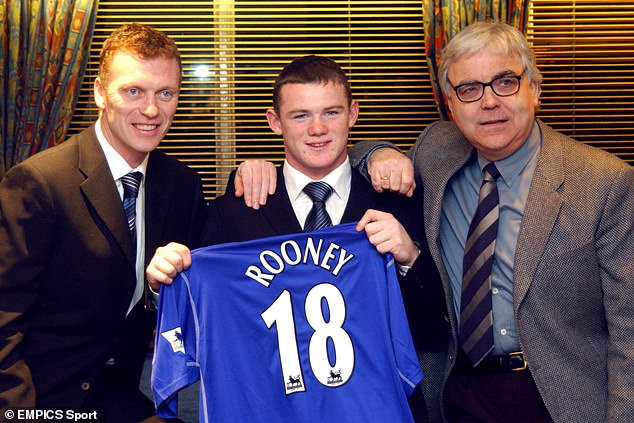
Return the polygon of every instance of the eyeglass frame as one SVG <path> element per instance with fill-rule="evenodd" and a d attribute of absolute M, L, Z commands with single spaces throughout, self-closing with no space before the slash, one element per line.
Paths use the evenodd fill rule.
<path fill-rule="evenodd" d="M 520 89 L 521 85 L 521 81 L 522 77 L 526 70 L 527 69 L 523 69 L 519 75 L 511 74 L 507 74 L 496 77 L 486 83 L 477 81 L 468 82 L 454 86 L 448 78 L 447 80 L 454 91 L 459 101 L 465 103 L 471 103 L 479 101 L 483 98 L 486 87 L 490 87 L 491 91 L 498 97 L 507 97 L 512 96 L 518 93 Z M 518 83 L 517 86 L 517 90 L 512 93 L 508 94 L 500 94 L 496 92 L 493 86 L 494 82 L 505 78 L 509 78 L 516 79 Z M 458 93 L 458 89 L 466 85 L 470 85 L 472 84 L 479 84 L 482 88 L 481 95 L 477 99 L 471 100 L 466 101 L 462 99 Z"/>

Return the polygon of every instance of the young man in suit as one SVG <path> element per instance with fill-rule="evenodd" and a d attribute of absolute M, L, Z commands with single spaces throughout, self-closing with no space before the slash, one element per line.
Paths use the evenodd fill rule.
<path fill-rule="evenodd" d="M 207 215 L 199 176 L 184 165 L 155 150 L 170 126 L 177 106 L 182 70 L 179 52 L 174 42 L 164 34 L 146 25 L 128 24 L 114 31 L 104 44 L 93 92 L 100 116 L 96 123 L 58 146 L 33 156 L 10 170 L 0 182 L 0 408 L 33 407 L 40 409 L 84 408 L 97 411 L 100 421 L 140 421 L 154 415 L 153 403 L 139 391 L 138 385 L 155 321 L 144 281 L 144 269 L 148 262 L 146 251 L 152 253 L 160 245 L 173 240 L 196 245 Z M 132 171 L 139 185 L 129 193 L 126 175 Z"/>
<path fill-rule="evenodd" d="M 422 236 L 422 223 L 419 215 L 416 222 L 409 206 L 412 200 L 389 193 L 382 195 L 377 194 L 362 176 L 351 168 L 347 153 L 348 134 L 358 117 L 359 105 L 352 97 L 350 86 L 343 70 L 332 60 L 318 56 L 305 56 L 295 60 L 285 67 L 276 80 L 273 95 L 273 107 L 266 112 L 270 128 L 284 139 L 285 161 L 283 166 L 272 171 L 277 175 L 275 182 L 278 188 L 268 199 L 266 206 L 257 211 L 244 205 L 244 201 L 229 191 L 234 185 L 230 179 L 227 193 L 211 202 L 209 216 L 202 239 L 203 245 L 245 240 L 274 235 L 301 232 L 314 201 L 302 190 L 309 182 L 320 181 L 327 182 L 333 191 L 325 203 L 332 225 L 361 219 L 368 209 L 373 209 L 367 219 L 373 222 L 366 229 L 370 237 L 376 236 L 377 248 L 382 252 L 392 252 L 399 263 L 405 266 L 411 265 L 419 254 L 419 249 L 412 242 L 406 230 L 393 216 L 379 210 L 400 214 L 404 223 L 416 238 Z M 172 244 L 169 249 L 160 248 L 147 270 L 147 276 L 154 290 L 160 286 L 156 283 L 171 283 L 171 278 L 188 265 L 189 249 Z M 187 262 L 182 264 L 180 255 L 174 251 L 170 254 L 172 248 L 186 255 Z M 177 267 L 164 257 L 179 262 Z M 267 172 L 257 168 L 258 174 Z M 241 178 L 239 169 L 236 177 Z M 404 244 L 411 248 L 403 249 Z"/>
<path fill-rule="evenodd" d="M 350 86 L 343 70 L 332 60 L 317 56 L 306 56 L 294 60 L 283 69 L 276 80 L 273 93 L 273 106 L 266 114 L 271 130 L 284 138 L 285 164 L 276 170 L 271 166 L 275 181 L 266 205 L 257 210 L 249 207 L 232 192 L 233 182 L 229 180 L 227 193 L 211 201 L 208 221 L 202 237 L 202 244 L 216 244 L 300 232 L 305 229 L 305 222 L 314 202 L 303 190 L 308 183 L 318 181 L 327 183 L 332 189 L 332 193 L 325 202 L 331 225 L 360 220 L 359 230 L 365 229 L 370 240 L 381 253 L 391 252 L 400 265 L 400 271 L 405 275 L 409 266 L 420 256 L 417 262 L 426 278 L 438 277 L 424 240 L 423 225 L 412 199 L 390 193 L 378 194 L 358 172 L 351 168 L 347 154 L 348 132 L 355 124 L 360 106 L 352 97 Z M 171 243 L 158 249 L 147 270 L 147 278 L 153 290 L 157 290 L 161 283 L 170 284 L 178 273 L 191 265 L 190 251 L 185 245 Z M 242 171 L 255 172 L 258 177 L 269 176 L 263 166 L 270 166 L 261 161 L 255 161 L 256 167 L 240 168 L 236 177 L 239 181 L 237 190 L 241 190 Z M 418 395 L 412 397 L 412 408 L 417 421 L 426 421 L 425 406 Z M 418 295 L 418 282 L 406 276 L 400 287 L 405 294 L 411 289 Z M 434 293 L 426 291 L 421 295 L 436 296 L 437 301 L 432 303 L 442 306 L 441 291 Z M 404 294 L 406 304 L 414 295 Z M 411 237 L 422 242 L 418 245 L 414 244 Z"/>
<path fill-rule="evenodd" d="M 505 24 L 479 22 L 466 28 L 449 42 L 441 57 L 440 80 L 455 122 L 434 122 L 419 137 L 406 158 L 394 149 L 365 144 L 352 147 L 351 162 L 367 169 L 377 190 L 409 191 L 411 178 L 424 185 L 425 227 L 431 254 L 439 267 L 451 331 L 442 351 L 424 351 L 420 361 L 427 377 L 423 384 L 431 421 L 534 422 L 617 422 L 634 421 L 634 238 L 634 168 L 604 151 L 579 143 L 555 131 L 535 117 L 539 101 L 541 77 L 534 55 L 521 32 Z M 463 276 L 465 244 L 471 244 L 470 222 L 476 213 L 481 186 L 493 186 L 497 196 L 490 223 L 497 222 L 497 232 L 488 241 L 493 254 L 480 256 L 493 265 L 481 296 L 482 304 L 489 302 L 477 336 L 468 332 L 474 317 L 461 297 L 469 297 L 469 279 Z M 483 178 L 483 169 L 498 176 L 496 182 Z M 392 185 L 382 178 L 391 175 Z M 435 373 L 427 368 L 443 369 Z"/>

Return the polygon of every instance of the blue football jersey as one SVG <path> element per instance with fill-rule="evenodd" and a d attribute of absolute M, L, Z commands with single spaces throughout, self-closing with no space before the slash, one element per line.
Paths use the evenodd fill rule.
<path fill-rule="evenodd" d="M 272 237 L 245 242 L 217 245 L 192 251 L 192 267 L 179 275 L 172 285 L 161 287 L 152 380 L 158 415 L 165 418 L 177 417 L 177 392 L 200 379 L 200 422 L 407 422 L 413 419 L 406 399 L 423 377 L 409 330 L 392 257 L 379 254 L 363 233 L 356 232 L 354 222 L 307 233 Z"/>

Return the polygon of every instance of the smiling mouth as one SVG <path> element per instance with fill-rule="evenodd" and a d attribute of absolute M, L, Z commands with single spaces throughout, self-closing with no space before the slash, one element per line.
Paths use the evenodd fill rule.
<path fill-rule="evenodd" d="M 308 146 L 314 148 L 321 148 L 326 146 L 329 142 L 330 141 L 325 141 L 323 142 L 313 143 L 309 143 Z"/>
<path fill-rule="evenodd" d="M 133 126 L 137 129 L 144 131 L 150 131 L 154 130 L 160 126 L 157 124 L 134 124 Z"/>

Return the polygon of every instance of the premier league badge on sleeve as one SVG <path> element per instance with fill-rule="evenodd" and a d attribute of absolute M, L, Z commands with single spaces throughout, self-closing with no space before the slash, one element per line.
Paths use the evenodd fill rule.
<path fill-rule="evenodd" d="M 168 331 L 160 333 L 170 344 L 174 352 L 180 352 L 185 354 L 185 349 L 182 335 L 180 326 L 176 328 Z"/>

